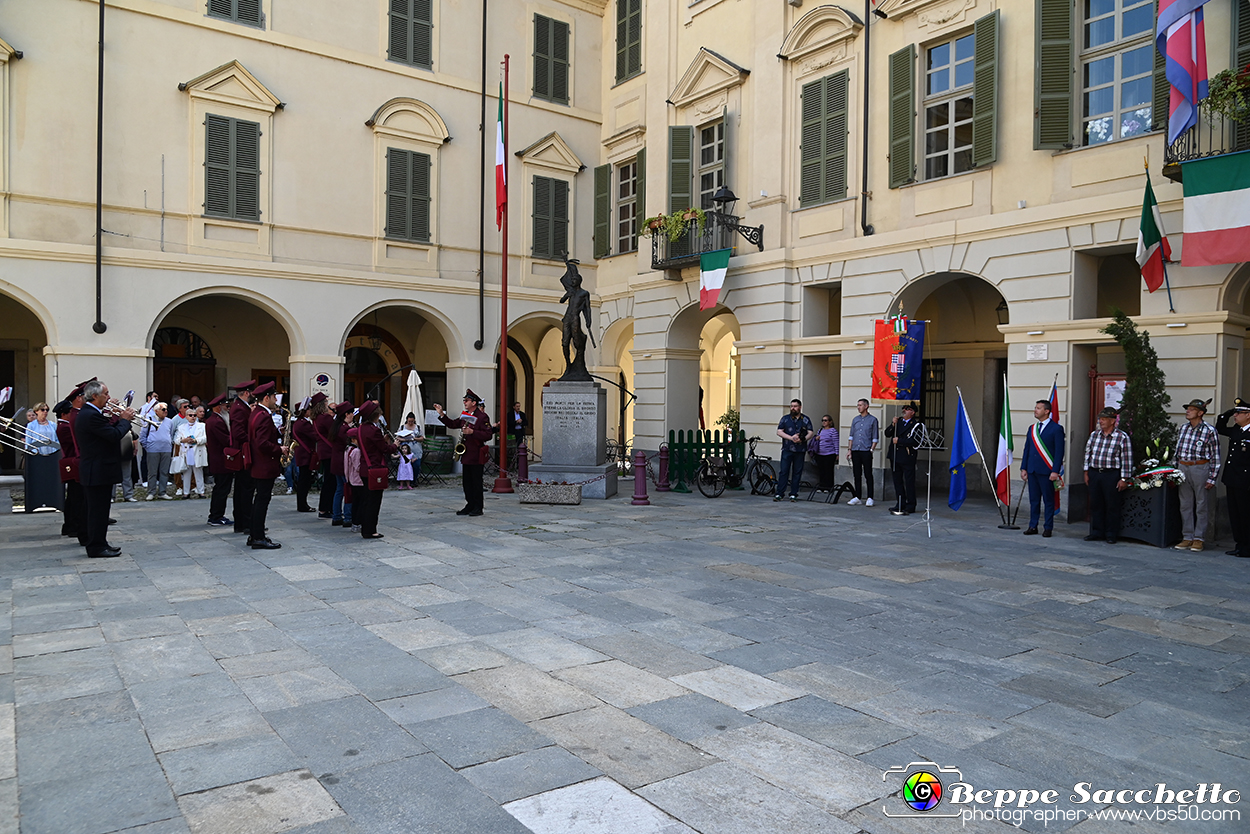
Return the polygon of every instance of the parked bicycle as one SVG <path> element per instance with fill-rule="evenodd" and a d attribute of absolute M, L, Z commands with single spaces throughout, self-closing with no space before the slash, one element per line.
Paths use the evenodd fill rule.
<path fill-rule="evenodd" d="M 750 486 L 752 494 L 772 494 L 775 488 L 776 476 L 770 457 L 756 454 L 756 446 L 761 438 L 757 436 L 748 439 L 749 451 L 740 476 L 738 467 L 733 459 L 733 443 L 725 443 L 719 447 L 721 454 L 705 456 L 700 462 L 695 475 L 696 486 L 706 497 L 719 497 L 727 487 L 736 489 L 745 484 Z"/>
<path fill-rule="evenodd" d="M 762 438 L 755 436 L 748 439 L 749 449 L 743 476 L 743 481 L 750 486 L 752 495 L 771 495 L 775 492 L 776 473 L 771 461 L 771 457 L 756 454 L 756 447 Z"/>

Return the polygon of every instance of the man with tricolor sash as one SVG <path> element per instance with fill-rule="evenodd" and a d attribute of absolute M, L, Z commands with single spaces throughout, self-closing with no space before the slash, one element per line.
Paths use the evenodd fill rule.
<path fill-rule="evenodd" d="M 1030 502 L 1030 522 L 1023 535 L 1037 535 L 1044 505 L 1043 537 L 1052 537 L 1055 509 L 1054 493 L 1059 486 L 1065 449 L 1065 435 L 1062 426 L 1051 418 L 1051 403 L 1047 400 L 1037 400 L 1034 410 L 1036 421 L 1028 430 L 1021 460 L 1021 478 L 1028 483 Z"/>

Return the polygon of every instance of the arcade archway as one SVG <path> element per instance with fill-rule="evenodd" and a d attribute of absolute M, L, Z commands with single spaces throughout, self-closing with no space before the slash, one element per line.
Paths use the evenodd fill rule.
<path fill-rule="evenodd" d="M 56 402 L 57 393 L 49 390 L 45 374 L 46 365 L 42 349 L 48 344 L 47 333 L 38 316 L 22 303 L 7 295 L 0 294 L 0 320 L 5 323 L 0 335 L 0 388 L 13 387 L 12 399 L 0 409 L 0 416 L 18 418 L 19 422 L 24 422 L 24 411 L 38 401 Z M 7 445 L 0 444 L 0 474 L 19 474 L 16 452 Z"/>
<path fill-rule="evenodd" d="M 415 308 L 402 306 L 385 306 L 368 312 L 355 323 L 344 341 L 344 398 L 358 406 L 370 392 L 382 407 L 385 418 L 391 426 L 403 425 L 402 411 L 407 391 L 408 365 L 414 365 L 421 379 L 423 399 L 428 410 L 435 402 L 446 404 L 448 400 L 447 382 L 448 344 L 436 323 Z M 419 423 L 425 423 L 425 415 L 417 415 Z M 435 431 L 441 434 L 442 426 L 437 424 Z"/>
<path fill-rule="evenodd" d="M 738 320 L 729 309 L 721 305 L 709 310 L 700 310 L 697 305 L 691 305 L 676 315 L 670 325 L 665 353 L 666 423 L 668 429 L 705 427 L 709 429 L 717 428 L 715 421 L 729 409 L 740 411 L 741 404 L 737 354 L 732 344 L 742 337 Z"/>

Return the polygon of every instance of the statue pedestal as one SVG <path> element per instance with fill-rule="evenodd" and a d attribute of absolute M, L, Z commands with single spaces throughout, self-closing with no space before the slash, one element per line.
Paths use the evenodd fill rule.
<path fill-rule="evenodd" d="M 582 485 L 583 498 L 609 498 L 617 493 L 617 463 L 606 461 L 606 390 L 593 382 L 557 382 L 551 383 L 543 389 L 542 463 L 529 467 L 530 479 L 544 481 L 591 482 Z"/>

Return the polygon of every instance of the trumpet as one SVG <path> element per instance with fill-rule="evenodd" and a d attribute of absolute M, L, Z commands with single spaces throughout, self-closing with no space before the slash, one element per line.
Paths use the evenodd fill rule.
<path fill-rule="evenodd" d="M 125 410 L 130 408 L 129 404 L 110 397 L 102 410 L 103 413 L 111 417 L 120 417 Z M 136 412 L 133 421 L 139 422 L 143 422 L 150 426 L 159 428 L 160 424 L 159 422 L 144 416 Z"/>

